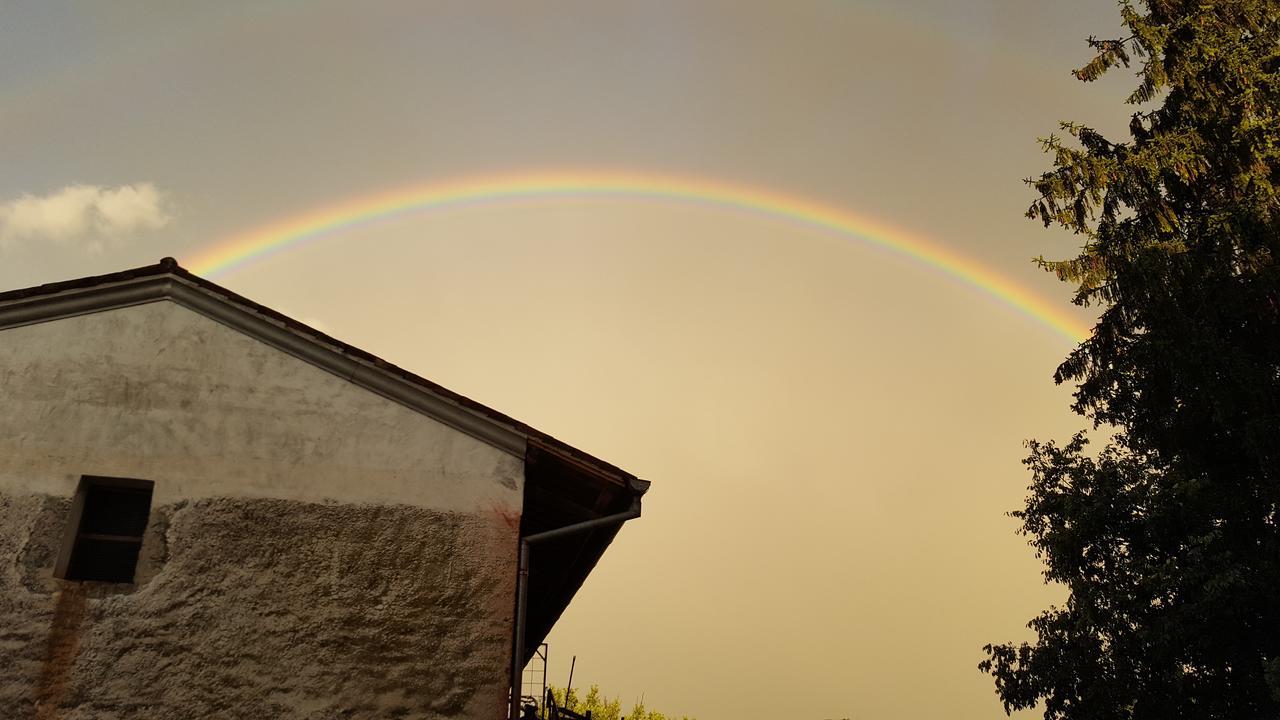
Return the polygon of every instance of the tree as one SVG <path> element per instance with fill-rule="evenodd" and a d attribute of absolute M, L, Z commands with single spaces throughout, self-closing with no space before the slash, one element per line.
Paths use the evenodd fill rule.
<path fill-rule="evenodd" d="M 642 700 L 637 701 L 628 713 L 623 714 L 621 700 L 617 697 L 610 699 L 601 692 L 599 686 L 593 684 L 584 698 L 579 698 L 576 690 L 570 688 L 567 698 L 564 689 L 552 687 L 550 689 L 558 705 L 579 713 L 591 712 L 593 720 L 657 720 L 676 720 L 676 716 L 668 716 L 660 712 L 648 709 Z M 692 720 L 686 716 L 682 716 L 680 720 Z"/>
<path fill-rule="evenodd" d="M 1074 411 L 1115 433 L 1098 453 L 1089 453 L 1084 433 L 1064 444 L 1029 442 L 1032 479 L 1025 508 L 1013 514 L 1045 565 L 1045 579 L 1065 586 L 1069 599 L 1031 620 L 1035 643 L 987 645 L 980 669 L 992 675 L 1006 712 L 1043 705 L 1047 719 L 1116 718 L 1280 718 L 1280 383 L 1280 0 L 1122 0 L 1119 4 L 1127 38 L 1089 41 L 1095 57 L 1074 74 L 1086 83 L 1117 67 L 1137 66 L 1138 85 L 1127 101 L 1135 107 L 1127 137 L 1117 142 L 1082 124 L 1062 123 L 1065 136 L 1042 139 L 1053 168 L 1028 182 L 1038 194 L 1027 215 L 1078 232 L 1084 247 L 1075 259 L 1037 262 L 1076 288 L 1075 303 L 1103 309 L 1095 331 L 1060 365 L 1054 380 L 1077 383 Z"/>

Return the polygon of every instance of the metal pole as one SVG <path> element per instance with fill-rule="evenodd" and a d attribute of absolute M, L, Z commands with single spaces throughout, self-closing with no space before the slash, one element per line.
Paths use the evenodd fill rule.
<path fill-rule="evenodd" d="M 519 720 L 522 687 L 521 678 L 523 663 L 525 624 L 530 549 L 527 539 L 521 539 L 520 544 L 518 567 L 517 600 L 514 635 L 514 646 L 511 676 L 511 687 L 510 716 L 511 720 Z"/>
<path fill-rule="evenodd" d="M 576 655 L 572 656 L 571 667 L 565 693 L 565 704 L 568 705 L 569 701 L 569 695 L 571 691 L 573 675 L 576 664 Z"/>

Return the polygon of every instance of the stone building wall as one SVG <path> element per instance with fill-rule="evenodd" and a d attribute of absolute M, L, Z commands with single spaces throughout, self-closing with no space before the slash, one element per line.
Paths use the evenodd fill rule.
<path fill-rule="evenodd" d="M 503 716 L 509 649 L 523 461 L 180 306 L 164 301 L 0 331 L 0 603 L 0 716 L 18 718 L 494 718 Z M 53 579 L 53 568 L 66 534 L 67 513 L 81 474 L 154 480 L 152 512 L 134 585 L 82 583 Z"/>

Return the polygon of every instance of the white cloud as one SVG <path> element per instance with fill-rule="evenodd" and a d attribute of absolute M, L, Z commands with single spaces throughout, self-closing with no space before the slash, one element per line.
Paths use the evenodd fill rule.
<path fill-rule="evenodd" d="M 0 245 L 23 241 L 86 242 L 90 248 L 99 249 L 107 243 L 125 240 L 132 233 L 160 228 L 171 221 L 162 195 L 151 182 L 113 187 L 92 185 L 73 185 L 43 196 L 25 195 L 0 205 Z"/>

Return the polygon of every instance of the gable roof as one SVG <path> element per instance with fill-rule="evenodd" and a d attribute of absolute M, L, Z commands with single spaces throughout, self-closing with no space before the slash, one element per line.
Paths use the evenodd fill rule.
<path fill-rule="evenodd" d="M 626 510 L 647 490 L 650 483 L 495 410 L 211 282 L 182 268 L 173 258 L 165 258 L 156 264 L 0 293 L 0 330 L 162 300 L 172 301 L 478 439 L 525 461 L 525 494 L 520 533 L 529 534 Z M 535 572 L 531 572 L 526 657 L 545 637 L 620 528 L 613 526 L 558 540 L 540 548 Z"/>

